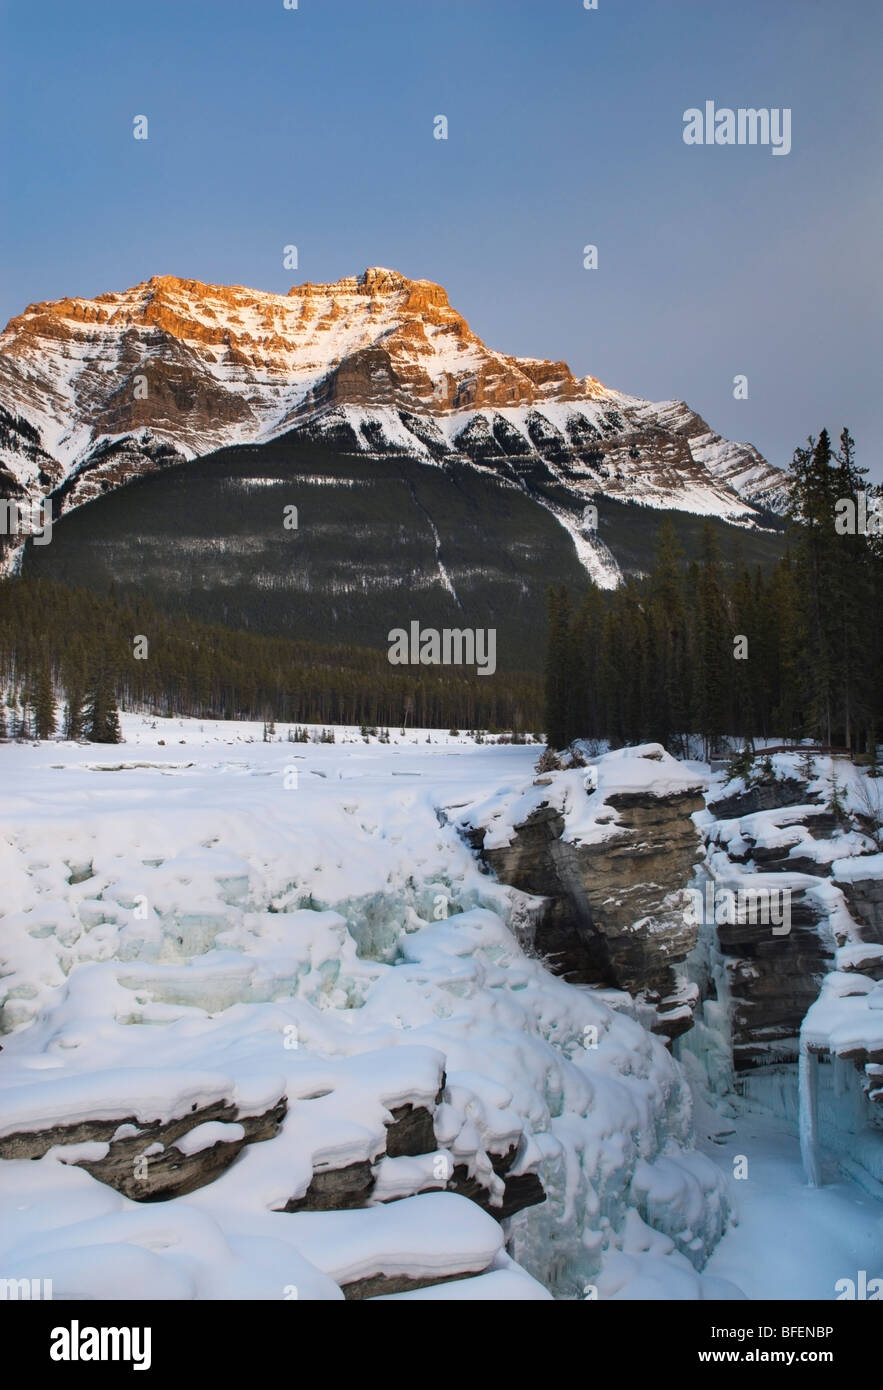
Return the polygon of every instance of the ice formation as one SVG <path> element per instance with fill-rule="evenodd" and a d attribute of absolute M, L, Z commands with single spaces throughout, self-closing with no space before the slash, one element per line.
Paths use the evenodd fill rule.
<path fill-rule="evenodd" d="M 55 1140 L 39 1158 L 4 1158 L 3 1271 L 53 1277 L 57 1296 L 209 1297 L 340 1297 L 340 1287 L 373 1275 L 441 1280 L 420 1293 L 452 1296 L 575 1297 L 711 1296 L 721 1288 L 698 1272 L 728 1223 L 727 1187 L 717 1167 L 692 1147 L 690 1092 L 683 1073 L 659 1039 L 592 990 L 573 989 L 523 953 L 507 924 L 515 895 L 485 876 L 439 806 L 499 794 L 511 798 L 530 779 L 535 750 L 515 747 L 466 748 L 458 739 L 414 734 L 391 746 L 262 744 L 225 725 L 180 725 L 178 747 L 156 748 L 160 734 L 128 716 L 126 747 L 106 757 L 73 745 L 6 748 L 3 829 L 4 1066 L 1 1144 Z M 242 1142 L 245 1128 L 284 1098 L 287 1108 L 276 1138 L 247 1144 L 212 1183 L 148 1207 L 97 1181 L 84 1166 L 155 1125 L 208 1115 L 181 1140 L 177 1163 Z M 360 1210 L 281 1210 L 305 1197 L 314 1175 L 371 1165 L 371 1204 Z M 433 1114 L 436 1150 L 409 1158 L 384 1153 L 390 1116 L 410 1105 Z M 547 1199 L 500 1224 L 492 1218 L 504 1185 L 492 1160 L 516 1145 L 507 1178 L 536 1172 Z M 443 1187 L 456 1164 L 484 1189 L 487 1209 Z M 101 1143 L 82 1144 L 82 1126 L 106 1121 Z M 298 788 L 286 791 L 284 771 L 295 762 Z"/>

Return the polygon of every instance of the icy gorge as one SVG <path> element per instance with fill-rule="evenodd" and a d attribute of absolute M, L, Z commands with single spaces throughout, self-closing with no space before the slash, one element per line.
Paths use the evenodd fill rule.
<path fill-rule="evenodd" d="M 837 825 L 819 809 L 832 761 L 819 756 L 814 780 L 801 779 L 795 754 L 774 754 L 770 782 L 751 788 L 648 744 L 586 758 L 586 765 L 537 775 L 537 748 L 415 730 L 384 743 L 350 729 L 333 743 L 262 741 L 259 727 L 126 716 L 120 749 L 70 745 L 6 748 L 3 818 L 3 1269 L 18 1278 L 51 1278 L 55 1297 L 580 1299 L 834 1297 L 834 1279 L 878 1260 L 883 1039 L 880 859 L 860 822 L 861 773 L 843 768 L 851 818 Z M 697 920 L 684 890 L 699 881 L 732 886 L 775 878 L 792 893 L 791 932 Z M 777 1290 L 795 1241 L 807 1259 Z M 819 1187 L 807 1187 L 797 1154 L 801 1121 L 805 1161 Z"/>

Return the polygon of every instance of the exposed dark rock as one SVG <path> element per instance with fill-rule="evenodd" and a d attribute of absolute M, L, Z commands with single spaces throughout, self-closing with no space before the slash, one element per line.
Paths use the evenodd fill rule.
<path fill-rule="evenodd" d="M 807 855 L 793 855 L 792 850 L 805 841 L 807 830 L 812 840 L 829 840 L 843 830 L 842 823 L 826 809 L 799 802 L 800 820 L 793 820 L 794 806 L 775 808 L 791 812 L 787 820 L 783 816 L 780 828 L 792 834 L 790 838 L 774 847 L 756 844 L 750 825 L 740 822 L 740 835 L 748 847 L 742 854 L 728 854 L 733 861 L 744 863 L 752 859 L 759 872 L 791 872 L 804 873 L 816 877 L 827 877 L 830 873 L 830 863 Z"/>
<path fill-rule="evenodd" d="M 833 964 L 833 953 L 825 954 L 813 933 L 793 934 L 790 938 L 778 938 L 767 956 L 741 957 L 733 961 L 729 971 L 734 1066 L 740 1070 L 770 1062 L 772 1044 L 776 1061 L 797 1061 L 800 1026 L 804 1016 L 816 999 L 822 979 Z"/>
<path fill-rule="evenodd" d="M 862 939 L 868 943 L 883 944 L 883 877 L 869 875 L 868 878 L 834 879 L 835 884 L 842 890 L 850 911 L 860 928 Z"/>
<path fill-rule="evenodd" d="M 822 910 L 807 899 L 807 889 L 791 889 L 789 932 L 776 934 L 769 923 L 754 922 L 718 923 L 717 932 L 721 950 L 727 959 L 734 1063 L 739 1071 L 771 1061 L 797 1061 L 800 1027 L 809 1008 L 815 1003 L 824 976 L 834 967 L 834 940 Z M 831 865 L 806 853 L 793 855 L 790 850 L 806 842 L 807 830 L 812 841 L 830 839 L 844 828 L 826 808 L 808 799 L 806 785 L 798 779 L 782 779 L 709 804 L 709 811 L 726 819 L 738 820 L 740 850 L 727 856 L 735 863 L 752 862 L 761 873 L 797 872 L 824 879 L 830 875 Z M 749 817 L 759 810 L 787 810 L 792 814 L 780 819 L 785 841 L 773 847 L 757 845 Z M 871 927 L 867 929 L 866 940 L 875 940 Z M 848 900 L 850 885 L 842 884 Z M 849 903 L 858 921 L 861 914 Z"/>
<path fill-rule="evenodd" d="M 519 1144 L 515 1142 L 504 1154 L 488 1154 L 494 1172 L 504 1180 L 505 1190 L 502 1205 L 492 1205 L 489 1189 L 469 1176 L 467 1164 L 456 1165 L 446 1188 L 468 1198 L 501 1221 L 525 1207 L 544 1201 L 546 1195 L 539 1177 L 534 1172 L 510 1178 L 506 1176 L 517 1155 Z M 290 1199 L 281 1210 L 288 1212 L 350 1209 L 366 1207 L 374 1200 L 374 1172 L 371 1162 L 362 1161 L 337 1169 L 329 1168 L 316 1170 L 307 1191 L 301 1197 Z M 436 1152 L 438 1145 L 431 1112 L 425 1107 L 406 1104 L 391 1111 L 394 1120 L 387 1128 L 386 1157 L 417 1156 Z M 444 1086 L 444 1078 L 435 1102 L 440 1102 Z M 405 1194 L 387 1200 L 402 1200 Z M 439 1190 L 434 1187 L 422 1190 L 428 1192 Z"/>
<path fill-rule="evenodd" d="M 407 1292 L 444 1283 L 470 1278 L 485 1272 L 482 1268 L 434 1277 L 419 1278 L 403 1275 L 389 1276 L 382 1274 L 371 1275 L 341 1286 L 347 1301 L 357 1301 L 373 1298 L 380 1295 Z"/>
<path fill-rule="evenodd" d="M 838 959 L 837 968 L 844 973 L 852 973 L 864 975 L 873 980 L 878 981 L 883 979 L 883 954 L 878 943 L 867 943 L 867 950 L 865 954 L 858 953 L 851 959 Z"/>
<path fill-rule="evenodd" d="M 806 900 L 805 890 L 792 891 L 790 903 L 790 932 L 775 935 L 771 922 L 718 923 L 717 931 L 720 947 L 727 960 L 730 995 L 734 1065 L 739 1070 L 769 1061 L 771 1044 L 778 1060 L 797 1060 L 800 1027 L 805 1014 L 817 997 L 822 978 L 834 965 L 834 945 L 820 911 Z"/>
<path fill-rule="evenodd" d="M 671 995 L 676 985 L 672 966 L 685 958 L 695 944 L 696 928 L 679 908 L 668 911 L 661 905 L 668 894 L 686 887 L 702 850 L 691 816 L 705 804 L 697 790 L 662 796 L 628 793 L 611 795 L 606 802 L 619 816 L 616 834 L 600 844 L 578 845 L 562 840 L 563 816 L 544 804 L 519 825 L 509 847 L 483 850 L 484 829 L 473 830 L 468 836 L 501 881 L 548 900 L 535 929 L 534 948 L 548 959 L 551 968 L 573 982 L 606 984 L 636 993 L 648 989 L 662 997 Z"/>
<path fill-rule="evenodd" d="M 665 1000 L 658 1006 L 655 1018 L 651 1024 L 651 1032 L 666 1039 L 669 1043 L 689 1030 L 693 1024 L 693 1008 L 687 1002 L 679 1002 L 676 1006 L 666 1007 Z"/>
<path fill-rule="evenodd" d="M 273 1138 L 286 1111 L 284 1103 L 270 1116 L 261 1117 L 266 1123 L 257 1129 L 249 1129 L 243 1121 L 224 1119 L 221 1123 L 238 1123 L 245 1131 L 244 1137 L 220 1140 L 191 1154 L 182 1153 L 172 1138 L 153 1138 L 146 1144 L 144 1134 L 114 1142 L 106 1158 L 96 1161 L 80 1160 L 78 1166 L 135 1201 L 160 1201 L 187 1194 L 212 1182 L 233 1163 L 247 1143 Z M 163 1144 L 162 1152 L 144 1156 L 152 1144 Z"/>
<path fill-rule="evenodd" d="M 500 1222 L 529 1206 L 540 1204 L 546 1200 L 546 1193 L 537 1174 L 531 1173 L 504 1178 L 504 1195 L 502 1203 L 497 1205 L 492 1204 L 490 1191 L 476 1179 L 470 1176 L 466 1165 L 456 1165 L 447 1185 L 448 1189 L 470 1199 Z"/>
<path fill-rule="evenodd" d="M 414 1156 L 433 1152 L 437 1146 L 434 1130 L 432 1113 L 424 1107 L 407 1105 L 392 1110 L 393 1123 L 387 1126 L 386 1145 L 386 1153 L 388 1157 Z"/>
<path fill-rule="evenodd" d="M 100 1118 L 28 1132 L 20 1132 L 0 1139 L 0 1158 L 38 1159 L 55 1146 L 67 1146 L 89 1142 L 109 1143 L 108 1153 L 102 1159 L 79 1159 L 76 1164 L 104 1183 L 136 1201 L 156 1201 L 182 1195 L 208 1184 L 231 1165 L 246 1144 L 274 1138 L 286 1112 L 285 1099 L 259 1116 L 238 1117 L 235 1105 L 219 1102 L 170 1121 L 139 1122 L 136 1118 L 106 1120 Z M 222 1139 L 188 1155 L 175 1145 L 198 1126 L 211 1122 L 240 1125 L 243 1131 L 242 1137 Z M 138 1132 L 113 1140 L 113 1135 L 126 1125 Z"/>
<path fill-rule="evenodd" d="M 812 802 L 815 798 L 807 794 L 807 784 L 795 778 L 785 778 L 759 784 L 745 791 L 736 793 L 708 804 L 708 809 L 716 819 L 735 819 L 763 810 L 768 810 Z"/>
<path fill-rule="evenodd" d="M 37 1130 L 16 1132 L 0 1138 L 0 1159 L 38 1159 L 55 1146 L 65 1146 L 90 1142 L 109 1142 L 116 1131 L 126 1125 L 137 1129 L 145 1147 L 155 1142 L 172 1143 L 190 1129 L 209 1121 L 231 1122 L 236 1119 L 236 1106 L 226 1102 L 218 1102 L 169 1121 L 156 1120 L 148 1123 L 140 1122 L 133 1116 L 122 1119 L 90 1119 L 70 1124 L 62 1124 Z"/>
<path fill-rule="evenodd" d="M 302 1197 L 290 1199 L 280 1210 L 287 1212 L 310 1211 L 325 1211 L 363 1208 L 369 1205 L 374 1184 L 374 1178 L 371 1162 L 364 1160 L 339 1168 L 329 1168 L 315 1170 L 307 1191 Z"/>
<path fill-rule="evenodd" d="M 857 1067 L 864 1068 L 883 1065 L 883 1046 L 879 1045 L 866 1046 L 858 1043 L 856 1046 L 840 1052 L 838 1055 L 845 1060 L 852 1061 Z"/>
<path fill-rule="evenodd" d="M 469 1198 L 498 1220 L 502 1221 L 529 1206 L 540 1204 L 546 1200 L 546 1194 L 538 1175 L 532 1172 L 516 1176 L 506 1176 L 517 1156 L 519 1145 L 514 1143 L 504 1154 L 488 1153 L 494 1173 L 504 1181 L 504 1196 L 501 1204 L 492 1204 L 490 1190 L 469 1174 L 467 1165 L 459 1164 L 454 1167 L 453 1174 L 447 1185 L 448 1189 Z"/>

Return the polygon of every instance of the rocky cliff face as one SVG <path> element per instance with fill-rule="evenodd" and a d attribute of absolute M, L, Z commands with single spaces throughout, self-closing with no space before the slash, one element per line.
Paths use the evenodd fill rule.
<path fill-rule="evenodd" d="M 820 792 L 796 776 L 794 756 L 779 758 L 776 777 L 749 787 L 738 784 L 706 805 L 701 788 L 656 745 L 606 755 L 583 770 L 538 776 L 531 790 L 515 801 L 482 803 L 458 811 L 465 835 L 500 881 L 534 897 L 523 916 L 525 936 L 552 968 L 573 982 L 615 987 L 632 995 L 651 1030 L 673 1040 L 691 1027 L 699 990 L 678 967 L 696 947 L 700 921 L 709 921 L 726 963 L 728 1022 L 735 1071 L 744 1073 L 771 1063 L 796 1063 L 802 1026 L 825 984 L 826 997 L 863 999 L 883 975 L 883 860 L 864 831 L 825 809 Z M 837 1054 L 868 1070 L 874 1100 L 880 1096 L 881 1051 L 862 1015 Z M 684 893 L 704 858 L 713 916 L 696 912 Z M 755 903 L 737 901 L 746 893 L 760 894 Z"/>
<path fill-rule="evenodd" d="M 883 892 L 868 855 L 873 843 L 846 818 L 834 817 L 821 802 L 819 790 L 795 775 L 795 756 L 778 756 L 776 778 L 711 801 L 706 833 L 709 866 L 718 885 L 735 892 L 758 888 L 773 899 L 788 900 L 788 919 L 774 930 L 774 923 L 744 913 L 743 920 L 723 920 L 716 923 L 717 938 L 727 963 L 734 1064 L 742 1072 L 772 1062 L 796 1062 L 801 1027 L 830 972 L 874 969 L 878 963 L 872 947 L 862 955 L 859 943 L 883 943 L 883 919 L 877 919 L 877 900 L 883 901 Z"/>
<path fill-rule="evenodd" d="M 842 878 L 838 877 L 838 865 L 833 866 L 833 882 L 843 893 L 851 914 L 858 925 L 860 937 L 863 942 L 883 947 L 883 856 L 873 856 L 873 862 L 869 859 L 865 868 L 860 864 L 844 864 L 839 867 Z"/>
<path fill-rule="evenodd" d="M 578 537 L 582 502 L 598 494 L 746 521 L 758 521 L 758 508 L 781 509 L 786 479 L 749 445 L 725 442 L 682 402 L 650 403 L 605 387 L 593 377 L 576 378 L 565 363 L 511 356 L 488 348 L 449 303 L 442 286 L 376 267 L 332 284 L 295 286 L 286 296 L 159 275 L 124 292 L 31 305 L 0 334 L 0 485 L 5 496 L 57 495 L 57 512 L 83 503 L 141 474 L 233 444 L 258 443 L 292 432 L 367 456 L 400 453 L 427 461 L 451 458 L 512 473 L 542 465 L 555 494 L 546 503 Z"/>
<path fill-rule="evenodd" d="M 500 881 L 543 900 L 531 922 L 532 947 L 571 982 L 605 985 L 630 992 L 652 1007 L 651 1029 L 671 1039 L 690 1026 L 692 1015 L 676 967 L 696 945 L 697 925 L 688 912 L 683 892 L 703 851 L 692 816 L 704 806 L 701 785 L 654 744 L 602 758 L 588 773 L 559 773 L 537 778 L 533 800 L 522 820 L 514 817 L 504 844 L 493 816 L 484 821 L 470 810 L 461 818 L 468 837 Z M 579 825 L 585 813 L 591 814 L 591 824 Z M 622 767 L 629 773 L 622 783 Z"/>

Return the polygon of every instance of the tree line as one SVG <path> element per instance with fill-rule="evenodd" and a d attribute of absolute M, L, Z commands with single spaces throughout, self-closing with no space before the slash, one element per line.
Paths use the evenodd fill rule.
<path fill-rule="evenodd" d="M 795 451 L 790 470 L 791 491 L 785 556 L 769 571 L 724 562 L 711 527 L 705 526 L 701 558 L 686 567 L 671 519 L 662 521 L 651 574 L 625 582 L 609 599 L 593 587 L 576 603 L 562 586 L 550 590 L 545 692 L 547 741 L 560 749 L 578 737 L 609 739 L 615 744 L 654 741 L 683 754 L 689 731 L 702 736 L 705 757 L 722 747 L 728 736 L 748 741 L 756 737 L 810 738 L 874 755 L 883 713 L 883 646 L 879 616 L 883 599 L 883 538 L 872 523 L 860 524 L 882 489 L 865 486 L 866 470 L 856 464 L 854 442 L 845 428 L 836 452 L 826 430 Z"/>
<path fill-rule="evenodd" d="M 13 577 L 0 581 L 0 701 L 4 706 L 5 737 L 49 737 L 56 731 L 55 700 L 61 699 L 64 709 L 60 733 L 110 743 L 119 737 L 117 706 L 149 714 L 380 727 L 429 727 L 540 732 L 542 725 L 542 677 L 531 673 L 484 676 L 455 668 L 392 667 L 385 652 L 352 646 L 331 646 L 251 634 L 164 613 L 146 598 L 125 601 L 43 580 Z"/>
<path fill-rule="evenodd" d="M 836 452 L 824 430 L 793 455 L 787 552 L 773 568 L 749 568 L 736 554 L 722 558 L 712 527 L 706 526 L 700 559 L 686 565 L 671 518 L 663 518 L 651 573 L 627 581 L 610 595 L 590 585 L 572 598 L 564 587 L 550 590 L 546 682 L 530 673 L 487 676 L 447 667 L 392 667 L 385 652 L 250 634 L 163 612 L 149 599 L 105 596 L 43 580 L 13 577 L 0 581 L 0 738 L 67 736 L 111 743 L 120 737 L 117 705 L 151 714 L 389 728 L 406 726 L 545 732 L 550 746 L 562 749 L 576 737 L 608 739 L 615 744 L 652 740 L 685 754 L 688 734 L 701 734 L 707 756 L 728 738 L 810 737 L 857 752 L 874 750 L 883 715 L 883 656 L 879 615 L 883 592 L 883 537 L 861 524 L 862 498 L 881 494 L 866 487 L 849 432 L 844 429 Z M 853 505 L 852 526 L 843 502 Z"/>
<path fill-rule="evenodd" d="M 49 739 L 59 731 L 56 690 L 53 681 L 49 655 L 45 650 L 37 665 L 26 672 L 21 688 L 17 690 L 14 678 L 4 700 L 0 694 L 0 740 Z M 64 738 L 103 743 L 118 743 L 122 741 L 119 712 L 112 681 L 106 667 L 101 666 L 88 692 L 78 680 L 68 683 L 61 731 Z"/>

